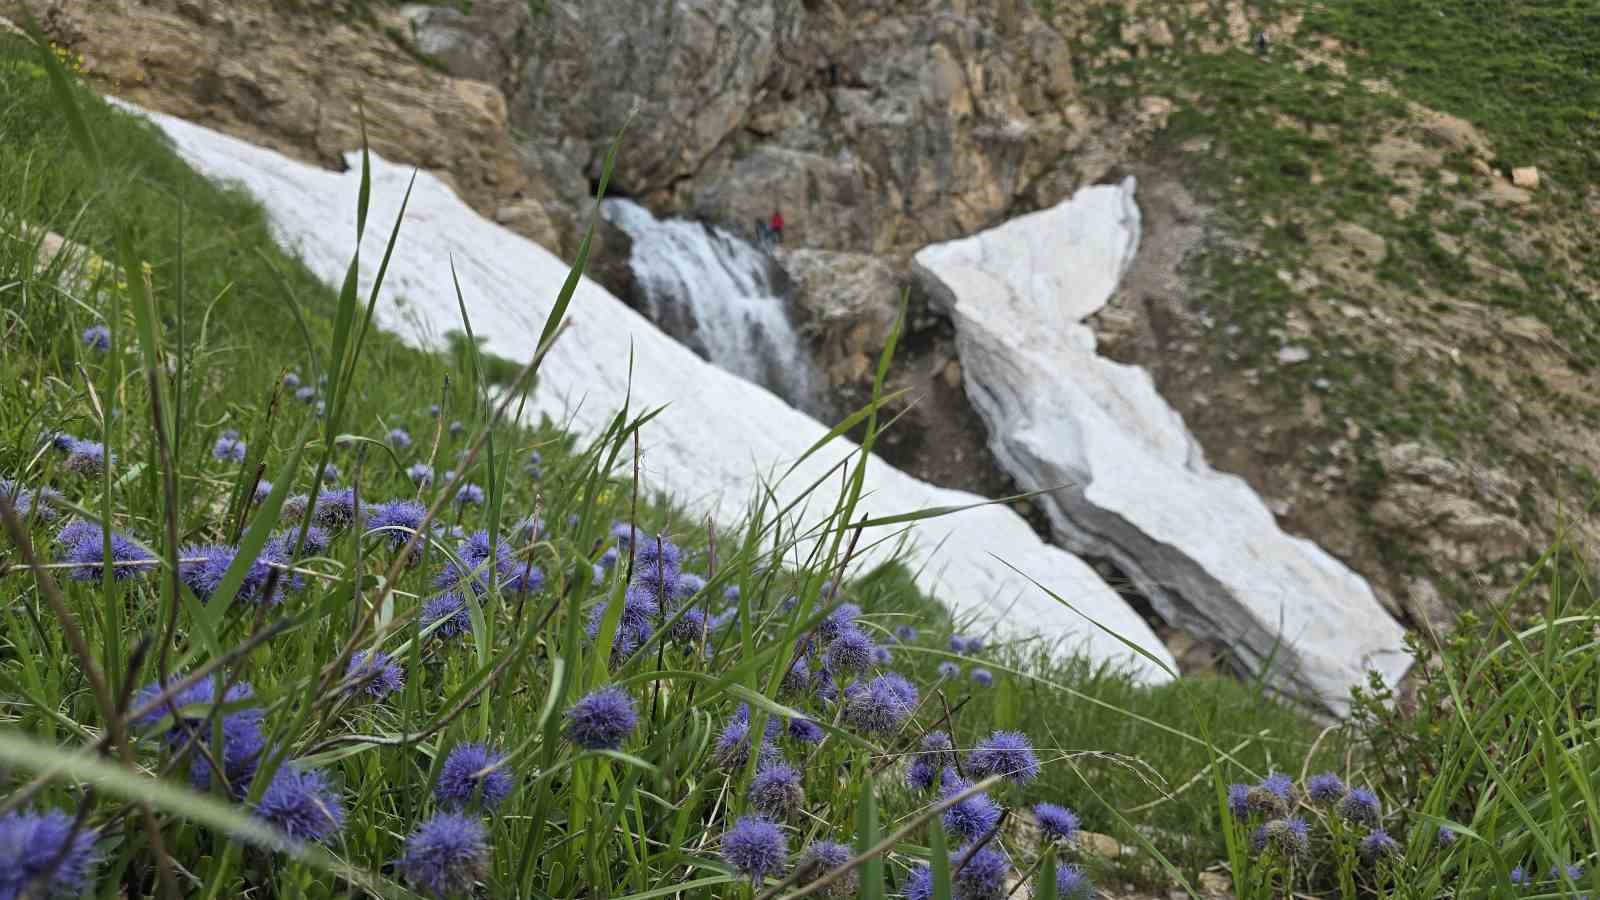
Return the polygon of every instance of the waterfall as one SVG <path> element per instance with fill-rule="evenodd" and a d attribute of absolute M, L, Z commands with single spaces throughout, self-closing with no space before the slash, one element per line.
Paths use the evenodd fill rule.
<path fill-rule="evenodd" d="M 773 281 L 774 261 L 762 251 L 723 229 L 680 218 L 658 220 L 646 209 L 630 201 L 614 198 L 603 201 L 602 215 L 632 238 L 629 266 L 644 296 L 647 313 L 660 327 L 718 367 L 771 390 L 797 409 L 820 413 L 815 377 L 808 354 L 786 312 L 785 302 Z"/>

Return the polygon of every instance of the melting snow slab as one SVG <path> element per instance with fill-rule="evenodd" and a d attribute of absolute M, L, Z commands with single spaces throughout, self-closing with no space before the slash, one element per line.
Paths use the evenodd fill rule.
<path fill-rule="evenodd" d="M 1124 569 L 1170 623 L 1225 642 L 1255 671 L 1271 668 L 1270 684 L 1334 710 L 1345 708 L 1349 686 L 1363 682 L 1369 666 L 1394 683 L 1411 663 L 1402 649 L 1403 629 L 1385 612 L 1364 580 L 1312 542 L 1284 534 L 1263 502 L 1242 479 L 1212 470 L 1178 414 L 1159 396 L 1147 372 L 1097 356 L 1094 334 L 1082 321 L 1108 302 L 1137 250 L 1141 225 L 1131 177 L 1119 185 L 1090 186 L 1056 207 L 1017 218 L 976 236 L 926 247 L 915 256 L 919 276 L 954 320 L 966 391 L 990 429 L 990 444 L 1001 464 L 1026 490 L 1065 487 L 1041 499 L 1061 540 L 1079 552 L 1111 558 Z"/>
<path fill-rule="evenodd" d="M 626 400 L 636 409 L 665 405 L 667 410 L 643 431 L 642 470 L 648 487 L 669 492 L 690 511 L 729 527 L 742 519 L 760 478 L 782 472 L 828 431 L 824 425 L 787 406 L 772 393 L 702 361 L 598 285 L 584 278 L 569 308 L 570 327 L 543 363 L 532 412 L 570 423 L 579 435 L 598 435 Z M 920 587 L 959 612 L 975 611 L 1003 637 L 1040 638 L 1056 647 L 1124 667 L 1145 683 L 1168 680 L 1163 671 L 1084 619 L 1089 616 L 1171 667 L 1173 658 L 1142 619 L 1081 560 L 1041 540 L 1022 518 L 1003 506 L 988 506 L 918 524 L 909 557 Z M 380 324 L 419 345 L 432 346 L 459 321 L 449 263 L 455 264 L 475 331 L 495 355 L 527 360 L 569 267 L 546 250 L 477 215 L 440 181 L 424 172 L 418 176 L 377 311 Z M 208 177 L 242 186 L 265 207 L 277 238 L 329 284 L 339 284 L 353 252 L 359 157 L 342 174 L 315 168 L 173 117 L 146 112 L 168 135 L 189 164 Z M 979 497 L 923 483 L 873 458 L 861 510 L 875 517 L 980 501 Z M 373 191 L 364 259 L 379 260 L 412 170 L 373 156 Z M 838 440 L 802 465 L 776 489 L 781 502 L 792 500 L 857 448 Z M 834 475 L 808 502 L 814 512 L 830 507 L 839 479 Z M 1006 562 L 1051 589 L 1079 610 L 1072 612 L 1006 566 Z M 863 547 L 895 533 L 887 526 L 863 535 Z M 882 546 L 865 554 L 864 563 L 887 552 Z M 361 274 L 364 292 L 372 276 L 371 266 Z"/>

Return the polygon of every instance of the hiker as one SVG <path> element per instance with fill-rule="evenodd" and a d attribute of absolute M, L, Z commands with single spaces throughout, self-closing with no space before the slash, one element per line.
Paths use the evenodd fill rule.
<path fill-rule="evenodd" d="M 1258 31 L 1255 37 L 1255 48 L 1257 53 L 1262 57 L 1268 56 L 1268 39 L 1265 31 Z"/>
<path fill-rule="evenodd" d="M 775 209 L 768 224 L 768 229 L 771 241 L 775 244 L 781 243 L 783 235 L 783 231 L 785 223 L 780 211 Z"/>
<path fill-rule="evenodd" d="M 767 222 L 758 218 L 755 227 L 757 246 L 763 249 L 769 249 L 772 243 L 772 237 Z"/>

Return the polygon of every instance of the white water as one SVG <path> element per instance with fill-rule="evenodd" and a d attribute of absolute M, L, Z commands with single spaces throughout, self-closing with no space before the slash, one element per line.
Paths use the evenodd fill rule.
<path fill-rule="evenodd" d="M 769 277 L 773 263 L 768 255 L 723 229 L 681 218 L 657 219 L 646 209 L 626 199 L 611 198 L 602 203 L 602 215 L 632 238 L 630 267 L 645 296 L 650 317 L 659 327 L 703 354 L 718 367 L 770 389 L 800 409 L 818 411 L 812 364 Z"/>

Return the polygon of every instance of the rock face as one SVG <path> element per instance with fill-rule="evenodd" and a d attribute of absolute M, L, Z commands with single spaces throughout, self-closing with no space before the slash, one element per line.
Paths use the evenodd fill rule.
<path fill-rule="evenodd" d="M 871 379 L 876 360 L 895 322 L 895 306 L 901 293 L 903 276 L 881 257 L 869 254 L 779 247 L 776 252 L 777 260 L 789 277 L 791 300 L 803 333 L 813 337 L 817 344 L 813 353 L 831 388 L 857 385 Z"/>
<path fill-rule="evenodd" d="M 635 408 L 666 407 L 643 432 L 642 469 L 658 488 L 678 496 L 692 512 L 726 524 L 738 522 L 761 479 L 782 475 L 828 430 L 764 390 L 701 361 L 592 281 L 581 280 L 569 311 L 570 330 L 545 359 L 530 413 L 570 421 L 579 434 L 599 433 L 626 398 Z M 1004 635 L 1045 635 L 1064 647 L 1129 668 L 1141 681 L 1160 682 L 1168 678 L 1159 668 L 1088 622 L 1091 618 L 1172 666 L 1172 658 L 1143 620 L 1082 561 L 1039 540 L 1025 521 L 1004 507 L 987 506 L 923 522 L 907 555 L 921 587 L 958 609 L 975 610 Z M 449 262 L 454 258 L 474 323 L 487 338 L 486 350 L 510 358 L 526 358 L 568 268 L 549 252 L 477 215 L 440 181 L 425 173 L 417 179 L 378 311 L 380 323 L 417 342 L 446 331 L 457 319 Z M 352 253 L 358 173 L 321 170 L 171 117 L 152 115 L 192 166 L 211 177 L 240 184 L 264 204 L 278 235 L 329 283 L 339 283 Z M 866 511 L 878 516 L 928 507 L 974 503 L 980 498 L 919 482 L 874 458 L 868 466 Z M 841 440 L 797 465 L 774 489 L 780 502 L 789 502 L 814 480 L 824 485 L 809 506 L 826 507 L 836 479 L 822 476 L 856 447 Z M 410 169 L 373 159 L 372 221 L 394 220 Z M 1050 598 L 1006 563 L 1058 594 L 1071 608 Z M 387 235 L 372 232 L 366 252 L 379 254 Z M 882 527 L 866 534 L 863 546 L 894 534 Z M 886 546 L 862 554 L 862 566 L 884 557 Z"/>
<path fill-rule="evenodd" d="M 1040 498 L 1055 531 L 1070 548 L 1111 559 L 1134 579 L 1168 622 L 1226 643 L 1246 666 L 1259 672 L 1271 666 L 1268 683 L 1334 710 L 1343 709 L 1349 686 L 1362 682 L 1369 665 L 1394 683 L 1410 663 L 1401 648 L 1402 629 L 1382 609 L 1365 581 L 1312 543 L 1282 534 L 1262 500 L 1240 479 L 1211 470 L 1179 416 L 1160 398 L 1146 372 L 1098 357 L 1093 332 L 1081 322 L 1109 300 L 1138 245 L 1140 226 L 1132 178 L 1120 184 L 1085 188 L 1068 202 L 965 239 L 931 246 L 915 256 L 933 301 L 944 305 L 954 320 L 967 393 L 989 426 L 991 447 L 1002 465 L 1025 489 L 1056 489 Z"/>

